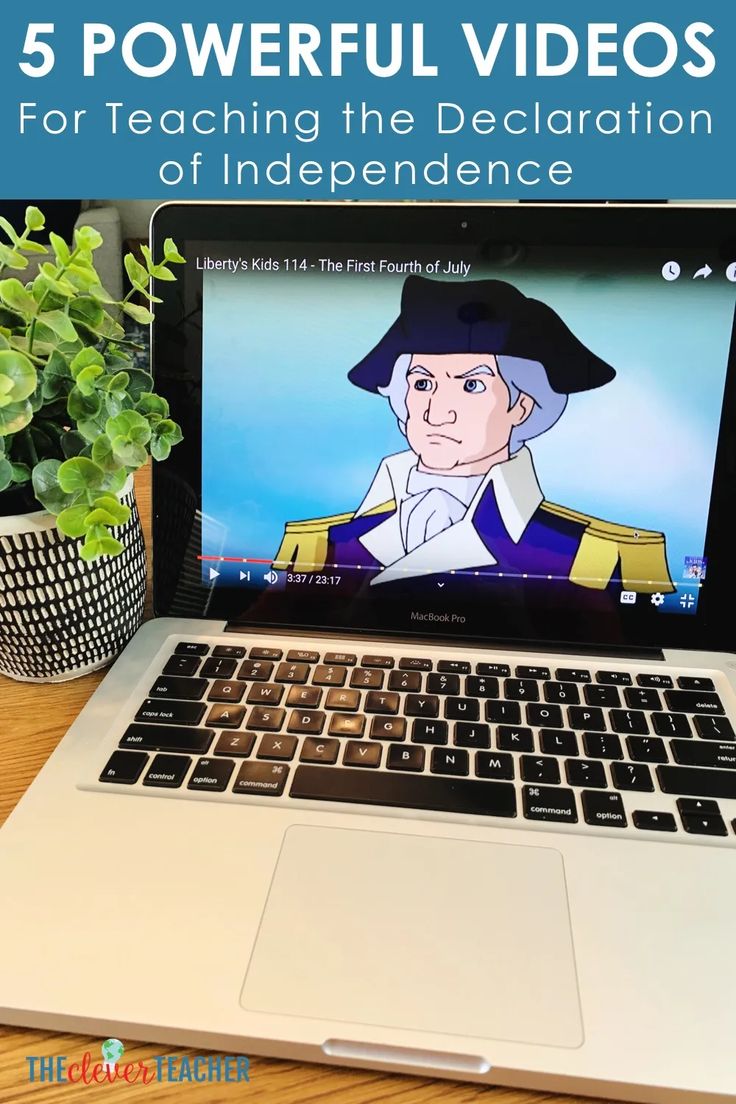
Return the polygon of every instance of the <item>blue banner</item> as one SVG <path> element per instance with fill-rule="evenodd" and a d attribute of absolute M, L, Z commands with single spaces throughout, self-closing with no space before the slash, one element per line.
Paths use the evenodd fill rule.
<path fill-rule="evenodd" d="M 239 3 L 222 0 L 208 7 L 186 0 L 173 5 L 130 0 L 126 5 L 79 2 L 60 12 L 58 3 L 39 0 L 31 7 L 5 6 L 0 41 L 0 195 L 6 198 L 102 196 L 162 199 L 432 199 L 479 200 L 729 198 L 733 195 L 734 73 L 736 69 L 736 7 L 719 2 L 602 0 L 594 6 L 568 0 L 521 0 L 434 6 L 423 3 Z"/>

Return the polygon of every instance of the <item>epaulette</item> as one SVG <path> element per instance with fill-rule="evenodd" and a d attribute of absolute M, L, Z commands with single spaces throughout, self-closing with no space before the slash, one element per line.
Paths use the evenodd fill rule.
<path fill-rule="evenodd" d="M 284 535 L 273 564 L 276 569 L 298 572 L 320 571 L 325 567 L 327 560 L 329 530 L 334 526 L 345 524 L 353 520 L 356 516 L 355 511 L 304 520 L 286 522 Z M 394 511 L 396 507 L 395 500 L 390 500 L 364 512 L 360 517 L 367 517 L 381 513 Z"/>
<path fill-rule="evenodd" d="M 583 525 L 584 531 L 570 573 L 570 580 L 578 585 L 599 590 L 605 589 L 619 564 L 623 589 L 645 593 L 672 593 L 677 589 L 672 582 L 667 562 L 664 533 L 609 522 L 544 500 L 540 508 L 556 517 Z"/>

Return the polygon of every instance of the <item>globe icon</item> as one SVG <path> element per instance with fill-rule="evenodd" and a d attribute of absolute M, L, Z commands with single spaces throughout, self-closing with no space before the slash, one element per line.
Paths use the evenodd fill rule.
<path fill-rule="evenodd" d="M 119 1039 L 111 1038 L 104 1041 L 101 1047 L 102 1056 L 105 1062 L 113 1064 L 118 1062 L 122 1058 L 125 1049 L 123 1044 Z"/>

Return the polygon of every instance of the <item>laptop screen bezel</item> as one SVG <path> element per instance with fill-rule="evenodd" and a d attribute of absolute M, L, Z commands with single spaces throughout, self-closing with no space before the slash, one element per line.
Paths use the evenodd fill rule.
<path fill-rule="evenodd" d="M 725 266 L 736 258 L 736 209 L 727 206 L 578 204 L 171 203 L 158 208 L 151 223 L 153 254 L 160 253 L 165 239 L 171 237 L 186 251 L 186 242 L 237 243 L 336 243 L 368 241 L 396 245 L 430 243 L 456 248 L 465 244 L 533 243 L 545 247 L 583 245 L 601 250 L 615 247 L 683 249 L 705 248 Z M 183 426 L 184 440 L 165 462 L 153 464 L 154 609 L 157 615 L 213 618 L 237 625 L 358 633 L 374 636 L 457 641 L 455 633 L 410 624 L 407 612 L 417 601 L 356 603 L 337 596 L 310 598 L 285 592 L 261 611 L 258 592 L 202 584 L 191 545 L 201 509 L 202 426 L 201 272 L 191 263 L 177 269 L 178 283 L 155 281 L 155 294 L 161 297 L 152 329 L 151 357 L 157 389 L 169 399 L 173 417 Z M 462 638 L 479 644 L 538 645 L 604 651 L 676 648 L 736 651 L 730 556 L 736 465 L 736 342 L 732 336 L 706 542 L 708 574 L 696 614 L 624 615 L 602 618 L 571 610 L 564 619 L 515 611 L 494 615 L 492 632 L 477 623 L 457 631 Z"/>

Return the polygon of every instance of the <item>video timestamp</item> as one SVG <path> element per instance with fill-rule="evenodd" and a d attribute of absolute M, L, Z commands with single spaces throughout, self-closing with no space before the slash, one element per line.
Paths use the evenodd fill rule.
<path fill-rule="evenodd" d="M 291 583 L 299 585 L 310 585 L 337 586 L 341 581 L 341 575 L 306 573 L 297 573 L 289 572 L 286 578 L 287 584 Z"/>

